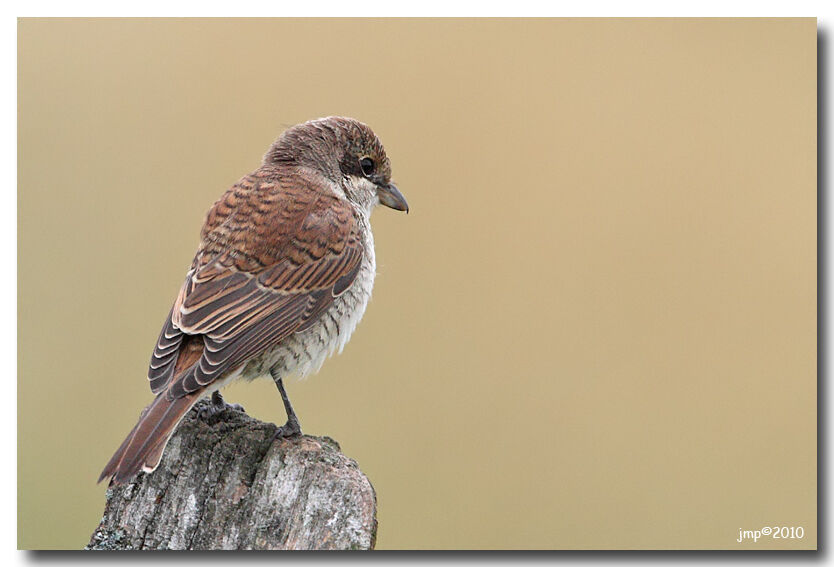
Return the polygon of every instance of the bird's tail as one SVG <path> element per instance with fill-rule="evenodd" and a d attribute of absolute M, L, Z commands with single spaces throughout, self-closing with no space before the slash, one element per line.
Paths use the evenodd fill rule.
<path fill-rule="evenodd" d="M 166 445 L 179 422 L 200 398 L 203 392 L 195 392 L 181 398 L 169 399 L 167 393 L 163 390 L 151 404 L 144 409 L 136 425 L 107 464 L 99 477 L 98 482 L 108 477 L 112 477 L 114 483 L 122 483 L 128 481 L 140 471 L 152 472 L 158 465 Z"/>

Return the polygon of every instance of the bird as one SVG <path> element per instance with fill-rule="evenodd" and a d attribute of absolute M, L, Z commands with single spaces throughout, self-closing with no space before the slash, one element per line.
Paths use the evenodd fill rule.
<path fill-rule="evenodd" d="M 370 223 L 371 211 L 378 205 L 409 213 L 408 203 L 391 178 L 391 163 L 381 142 L 369 126 L 353 118 L 330 116 L 295 125 L 285 130 L 264 154 L 261 165 L 229 188 L 208 211 L 201 230 L 199 246 L 157 339 L 148 368 L 149 387 L 155 396 L 103 470 L 98 480 L 119 484 L 132 480 L 140 471 L 151 473 L 158 467 L 167 443 L 181 420 L 199 400 L 211 396 L 210 413 L 221 412 L 228 407 L 219 390 L 233 381 L 269 377 L 276 383 L 288 420 L 275 431 L 276 438 L 301 436 L 300 424 L 282 381 L 293 374 L 303 377 L 318 371 L 327 357 L 343 349 L 364 313 L 370 299 L 376 271 L 374 241 Z"/>

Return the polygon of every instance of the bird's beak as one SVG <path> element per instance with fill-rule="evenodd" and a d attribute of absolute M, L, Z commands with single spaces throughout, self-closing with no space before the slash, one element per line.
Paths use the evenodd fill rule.
<path fill-rule="evenodd" d="M 409 209 L 408 203 L 403 195 L 393 183 L 387 184 L 389 185 L 379 186 L 377 191 L 380 203 L 390 208 L 408 213 Z"/>

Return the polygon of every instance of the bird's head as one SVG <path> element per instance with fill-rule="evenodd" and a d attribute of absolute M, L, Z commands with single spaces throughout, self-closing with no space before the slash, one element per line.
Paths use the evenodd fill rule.
<path fill-rule="evenodd" d="M 338 117 L 327 117 L 297 125 L 285 131 L 272 146 L 264 157 L 264 164 L 300 168 L 310 173 L 322 175 L 344 193 L 345 197 L 369 211 L 375 204 L 381 204 L 396 210 L 408 212 L 409 208 L 405 198 L 392 181 L 390 162 L 379 139 L 368 126 L 352 118 Z"/>

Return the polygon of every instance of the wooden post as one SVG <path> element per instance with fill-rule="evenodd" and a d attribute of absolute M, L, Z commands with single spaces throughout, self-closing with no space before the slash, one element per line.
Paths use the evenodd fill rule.
<path fill-rule="evenodd" d="M 86 549 L 101 550 L 154 549 L 188 550 L 373 549 L 376 537 L 376 499 L 374 489 L 355 461 L 342 454 L 337 443 L 328 437 L 305 437 L 273 440 L 275 425 L 258 421 L 237 410 L 228 409 L 205 422 L 192 410 L 183 420 L 169 443 L 160 466 L 151 474 L 141 473 L 132 483 L 108 487 L 104 514 Z"/>

